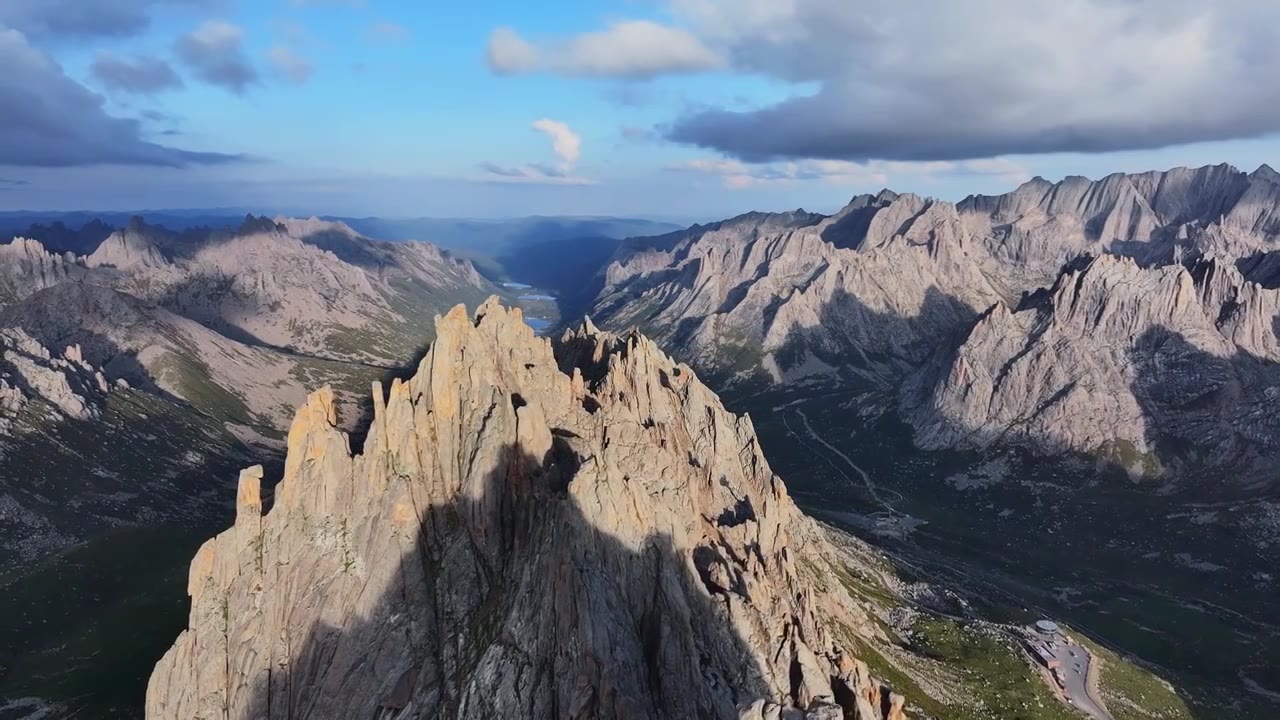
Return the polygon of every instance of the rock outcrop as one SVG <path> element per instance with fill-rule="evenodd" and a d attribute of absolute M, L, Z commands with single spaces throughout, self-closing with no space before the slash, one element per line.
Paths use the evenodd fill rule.
<path fill-rule="evenodd" d="M 1001 296 L 972 257 L 966 239 L 970 236 L 953 204 L 886 192 L 857 198 L 842 212 L 830 218 L 800 211 L 779 215 L 754 214 L 660 238 L 631 241 L 606 271 L 605 286 L 593 313 L 610 327 L 638 326 L 704 371 L 736 381 L 761 377 L 772 382 L 830 380 L 840 377 L 896 375 L 927 357 L 937 339 L 970 322 Z"/>
<path fill-rule="evenodd" d="M 904 398 L 904 410 L 917 429 L 916 441 L 925 448 L 959 447 L 984 448 L 1000 443 L 1025 445 L 1047 453 L 1074 451 L 1107 457 L 1142 475 L 1170 470 L 1166 464 L 1235 464 L 1257 470 L 1275 460 L 1280 414 L 1272 409 L 1280 388 L 1276 333 L 1272 325 L 1280 302 L 1280 292 L 1245 281 L 1233 267 L 1209 258 L 1190 265 L 1142 269 L 1131 259 L 1101 255 L 1065 272 L 1050 291 L 1016 311 L 998 303 L 976 324 L 963 344 L 936 367 L 924 371 Z"/>
<path fill-rule="evenodd" d="M 874 633 L 856 605 L 838 589 L 817 595 L 801 571 L 801 562 L 823 567 L 835 557 L 821 530 L 798 511 L 761 454 L 749 419 L 729 414 L 687 366 L 675 363 L 642 335 L 614 336 L 586 324 L 555 342 L 535 337 L 518 314 L 490 300 L 470 319 L 461 306 L 437 321 L 437 338 L 412 380 L 374 389 L 373 425 L 359 453 L 336 426 L 332 393 L 320 390 L 299 411 L 290 432 L 285 469 L 267 513 L 261 468 L 241 473 L 236 525 L 203 546 L 190 567 L 190 625 L 156 667 L 147 692 L 148 718 L 551 718 L 902 718 L 903 700 L 880 684 L 839 642 L 833 628 Z"/>
<path fill-rule="evenodd" d="M 7 433 L 31 423 L 21 416 L 31 399 L 41 399 L 63 417 L 83 421 L 98 417 L 102 398 L 112 389 L 102 371 L 86 362 L 78 345 L 68 346 L 61 355 L 57 355 L 21 330 L 0 329 L 0 433 Z"/>

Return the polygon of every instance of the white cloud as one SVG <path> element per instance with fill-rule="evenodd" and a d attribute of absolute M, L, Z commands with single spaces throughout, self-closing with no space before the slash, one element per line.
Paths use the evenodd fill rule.
<path fill-rule="evenodd" d="M 1193 142 L 1256 137 L 1280 130 L 1280 3 L 1248 0 L 1061 0 L 1057 2 L 918 0 L 890 4 L 868 0 L 664 0 L 674 24 L 662 28 L 681 42 L 623 42 L 620 21 L 599 31 L 531 45 L 523 40 L 523 62 L 494 67 L 510 72 L 541 70 L 570 75 L 646 76 L 714 67 L 713 58 L 738 73 L 792 85 L 792 96 L 757 108 L 726 107 L 686 112 L 669 125 L 668 138 L 756 162 L 811 158 L 954 161 L 1005 155 L 1145 149 Z M 665 61 L 649 52 L 670 54 Z"/>
<path fill-rule="evenodd" d="M 559 161 L 555 166 L 539 163 L 530 163 L 514 167 L 504 166 L 489 162 L 479 164 L 483 175 L 480 179 L 487 182 L 528 183 L 571 185 L 594 184 L 593 181 L 574 175 L 574 170 L 581 157 L 581 137 L 564 122 L 543 118 L 532 123 L 531 128 L 548 136 L 552 142 L 552 148 Z"/>
<path fill-rule="evenodd" d="M 487 55 L 490 66 L 496 73 L 509 74 L 539 71 L 578 76 L 645 78 L 663 74 L 705 71 L 721 66 L 722 59 L 690 31 L 643 20 L 615 22 L 604 30 L 586 33 L 541 45 L 532 44 L 510 28 L 499 28 L 491 34 Z"/>
<path fill-rule="evenodd" d="M 281 76 L 297 84 L 304 84 L 311 78 L 314 69 L 312 63 L 286 46 L 276 46 L 269 51 L 268 58 L 272 65 Z"/>
<path fill-rule="evenodd" d="M 487 49 L 488 64 L 493 71 L 503 74 L 510 74 L 534 71 L 540 63 L 539 50 L 524 40 L 512 29 L 503 27 L 494 30 L 491 34 Z"/>
<path fill-rule="evenodd" d="M 544 118 L 534 122 L 532 128 L 545 134 L 552 139 L 554 152 L 560 159 L 562 168 L 567 171 L 572 170 L 579 160 L 581 153 L 581 137 L 573 131 L 566 123 Z"/>

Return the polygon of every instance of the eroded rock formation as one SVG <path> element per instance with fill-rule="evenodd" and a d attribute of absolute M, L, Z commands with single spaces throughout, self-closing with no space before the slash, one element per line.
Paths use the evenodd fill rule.
<path fill-rule="evenodd" d="M 147 697 L 148 718 L 539 718 L 777 718 L 790 711 L 814 718 L 901 719 L 903 701 L 874 679 L 836 638 L 846 632 L 875 632 L 855 604 L 838 589 L 816 595 L 800 568 L 837 561 L 821 530 L 798 511 L 761 454 L 749 419 L 731 415 L 685 365 L 675 363 L 642 335 L 613 336 L 587 324 L 556 342 L 535 337 L 518 314 L 489 301 L 470 319 L 461 306 L 437 321 L 437 339 L 412 380 L 374 389 L 374 418 L 362 451 L 353 454 L 348 436 L 336 427 L 332 393 L 320 391 L 300 410 L 290 432 L 286 468 L 264 515 L 261 470 L 242 473 L 236 525 L 204 545 L 191 565 L 191 623 L 152 675 Z"/>

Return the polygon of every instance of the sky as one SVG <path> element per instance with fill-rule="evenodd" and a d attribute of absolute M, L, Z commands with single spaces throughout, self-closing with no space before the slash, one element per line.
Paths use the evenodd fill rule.
<path fill-rule="evenodd" d="M 0 210 L 232 208 L 295 214 L 467 217 L 542 215 L 623 215 L 685 221 L 710 220 L 752 210 L 836 210 L 856 194 L 887 188 L 952 200 L 1007 191 L 1036 175 L 1052 179 L 1227 162 L 1247 171 L 1280 158 L 1280 4 L 1241 0 L 1056 0 L 1053 4 L 1008 0 L 900 0 L 490 0 L 457 4 L 414 0 L 1 0 L 0 10 Z"/>

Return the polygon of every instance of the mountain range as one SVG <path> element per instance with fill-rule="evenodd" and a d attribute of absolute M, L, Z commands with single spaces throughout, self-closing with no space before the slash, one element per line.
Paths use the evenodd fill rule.
<path fill-rule="evenodd" d="M 1037 177 L 1004 196 L 972 196 L 956 204 L 888 191 L 858 197 L 833 217 L 808 213 L 752 214 L 655 238 L 630 241 L 609 266 L 592 315 L 608 327 L 640 326 L 677 354 L 731 385 L 845 385 L 888 393 L 924 448 L 981 448 L 1015 443 L 1048 454 L 1070 451 L 1105 457 L 1140 475 L 1186 475 L 1201 467 L 1230 467 L 1255 480 L 1275 462 L 1275 415 L 1268 406 L 1280 342 L 1274 322 L 1278 301 L 1274 250 L 1280 224 L 1280 175 L 1265 166 L 1247 174 L 1225 165 L 1049 183 Z"/>
<path fill-rule="evenodd" d="M 0 696 L 0 713 L 136 717 L 143 684 L 147 718 L 671 717 L 1063 720 L 1080 717 L 1026 655 L 1031 621 L 1054 616 L 1096 663 L 1081 692 L 1114 720 L 1266 719 L 1279 656 L 1269 608 L 1277 586 L 1276 428 L 1279 174 L 1221 166 L 1052 182 L 1037 178 L 1004 195 L 949 202 L 890 191 L 856 197 L 839 213 L 754 213 L 689 229 L 610 219 L 532 219 L 487 227 L 445 221 L 432 233 L 474 239 L 465 255 L 409 239 L 429 223 L 245 217 L 233 227 L 167 229 L 141 220 L 36 227 L 55 247 L 21 237 L 0 248 L 0 512 L 0 615 L 24 619 L 0 633 Z M 548 289 L 571 320 L 544 338 L 514 304 L 548 304 Z"/>
<path fill-rule="evenodd" d="M 0 247 L 0 576 L 6 616 L 28 619 L 5 627 L 0 654 L 0 696 L 82 694 L 112 706 L 107 667 L 145 675 L 149 657 L 169 641 L 175 608 L 169 574 L 181 560 L 156 542 L 182 550 L 229 517 L 229 475 L 246 463 L 280 464 L 293 411 L 316 386 L 333 385 L 344 428 L 360 429 L 369 383 L 391 374 L 431 340 L 433 314 L 460 301 L 475 304 L 496 290 L 470 263 L 424 243 L 373 241 L 336 222 L 249 217 L 235 229 L 170 231 L 135 219 L 84 254 L 50 252 L 38 241 L 18 237 Z M 74 649 L 103 636 L 137 612 L 154 618 L 128 638 L 113 657 Z M 84 571 L 90 562 L 102 566 L 102 577 Z M 126 678 L 120 687 L 140 687 Z"/>

